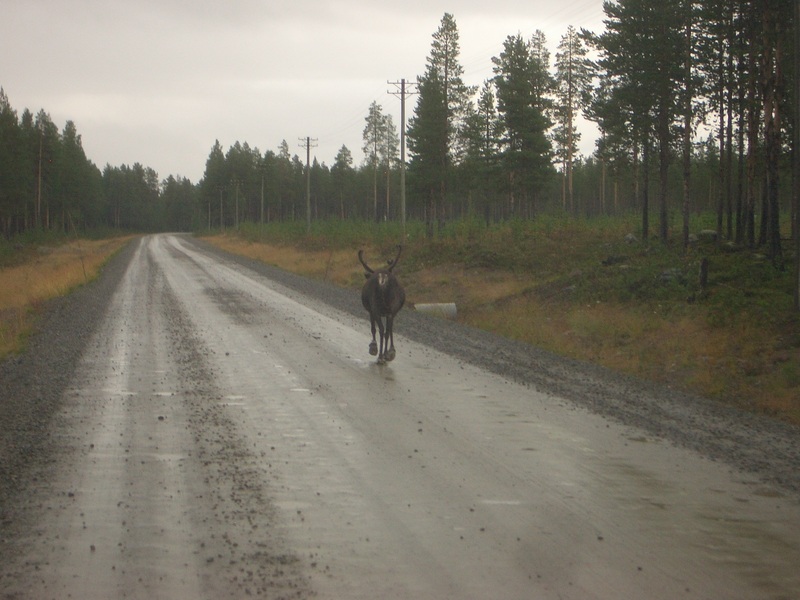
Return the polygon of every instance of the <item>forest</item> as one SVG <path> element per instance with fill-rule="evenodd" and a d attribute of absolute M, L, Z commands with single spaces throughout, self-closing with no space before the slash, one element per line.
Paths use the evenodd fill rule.
<path fill-rule="evenodd" d="M 792 161 L 797 149 L 794 3 L 789 0 L 621 0 L 604 3 L 605 30 L 594 32 L 567 27 L 552 57 L 543 31 L 508 36 L 494 60 L 494 76 L 482 82 L 465 82 L 459 59 L 459 35 L 455 16 L 445 13 L 434 35 L 423 73 L 412 83 L 415 103 L 403 133 L 377 102 L 366 108 L 362 165 L 354 164 L 352 150 L 343 145 L 331 165 L 290 154 L 286 140 L 264 153 L 243 141 L 226 148 L 213 142 L 200 182 L 169 176 L 161 180 L 154 170 L 141 164 L 97 167 L 85 155 L 75 124 L 69 120 L 60 131 L 45 110 L 17 112 L 0 87 L 0 228 L 7 239 L 33 230 L 78 231 L 107 228 L 141 231 L 234 228 L 244 222 L 340 219 L 375 221 L 415 219 L 425 222 L 428 235 L 435 236 L 448 221 L 469 216 L 490 223 L 512 219 L 534 219 L 544 213 L 588 218 L 636 211 L 641 217 L 641 237 L 688 244 L 690 215 L 713 212 L 719 239 L 763 249 L 777 267 L 785 263 L 782 238 L 798 237 Z M 601 135 L 591 156 L 578 153 L 580 117 L 596 123 Z"/>

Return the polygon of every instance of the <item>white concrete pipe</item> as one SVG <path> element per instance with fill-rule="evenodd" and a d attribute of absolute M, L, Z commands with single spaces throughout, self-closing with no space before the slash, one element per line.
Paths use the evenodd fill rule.
<path fill-rule="evenodd" d="M 415 305 L 415 310 L 422 313 L 448 319 L 456 319 L 457 315 L 456 303 L 419 303 Z"/>

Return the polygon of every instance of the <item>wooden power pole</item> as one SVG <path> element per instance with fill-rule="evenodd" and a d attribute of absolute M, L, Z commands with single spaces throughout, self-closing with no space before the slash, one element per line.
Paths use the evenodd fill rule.
<path fill-rule="evenodd" d="M 316 147 L 317 140 L 309 137 L 299 139 L 301 142 L 301 146 L 305 146 L 307 159 L 306 164 L 306 209 L 307 233 L 310 232 L 311 226 L 311 212 L 310 189 L 310 150 L 312 147 Z"/>
<path fill-rule="evenodd" d="M 388 81 L 387 83 L 398 87 L 399 91 L 389 91 L 388 93 L 401 97 L 401 115 L 400 136 L 401 146 L 400 169 L 400 203 L 401 221 L 404 234 L 406 225 L 406 202 L 405 179 L 405 169 L 406 165 L 405 150 L 406 118 L 405 120 L 405 96 L 417 93 L 416 91 L 412 91 L 412 87 L 417 84 L 408 82 L 404 78 L 397 82 Z"/>

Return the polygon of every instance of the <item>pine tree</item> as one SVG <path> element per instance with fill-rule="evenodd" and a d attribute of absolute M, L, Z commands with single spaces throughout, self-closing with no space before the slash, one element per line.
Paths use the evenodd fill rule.
<path fill-rule="evenodd" d="M 386 121 L 382 111 L 382 107 L 374 100 L 369 108 L 368 116 L 365 119 L 366 123 L 363 133 L 363 151 L 365 155 L 365 164 L 369 166 L 372 171 L 373 197 L 373 220 L 378 221 L 377 183 L 378 179 L 378 167 L 381 161 L 381 154 L 386 133 L 385 129 L 386 125 Z"/>
<path fill-rule="evenodd" d="M 385 217 L 388 220 L 390 216 L 390 201 L 391 181 L 392 165 L 397 163 L 399 155 L 399 139 L 396 127 L 390 114 L 384 115 L 384 138 L 382 152 L 382 162 L 385 166 L 386 172 L 386 194 Z"/>
<path fill-rule="evenodd" d="M 465 148 L 464 126 L 470 107 L 471 97 L 475 92 L 475 88 L 465 84 L 462 79 L 464 71 L 459 61 L 460 51 L 458 27 L 452 14 L 444 13 L 439 29 L 433 34 L 431 52 L 427 60 L 429 74 L 436 76 L 440 79 L 443 91 L 448 133 L 448 164 L 458 164 L 463 157 Z"/>
<path fill-rule="evenodd" d="M 588 50 L 575 29 L 570 25 L 565 35 L 561 38 L 556 55 L 556 103 L 555 117 L 559 127 L 559 132 L 556 137 L 560 151 L 558 156 L 563 162 L 564 190 L 562 197 L 562 206 L 566 208 L 567 202 L 571 211 L 575 211 L 572 172 L 573 162 L 580 136 L 576 127 L 576 119 L 579 113 L 588 103 L 593 75 L 592 62 L 587 58 Z"/>

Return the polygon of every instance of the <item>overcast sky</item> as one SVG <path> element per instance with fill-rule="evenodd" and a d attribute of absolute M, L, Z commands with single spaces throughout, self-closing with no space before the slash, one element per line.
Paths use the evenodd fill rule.
<path fill-rule="evenodd" d="M 479 85 L 491 75 L 491 58 L 500 54 L 505 37 L 519 33 L 528 39 L 537 28 L 545 32 L 554 62 L 555 48 L 568 25 L 598 31 L 602 30 L 602 0 L 461 0 L 452 3 L 435 0 L 290 0 L 0 0 L 0 83 L 16 112 L 46 110 L 60 130 L 68 119 L 75 122 L 88 158 L 99 167 L 141 164 L 154 169 L 162 180 L 170 174 L 200 181 L 209 152 L 217 138 L 225 151 L 237 140 L 261 151 L 274 150 L 285 138 L 291 153 L 306 158 L 299 139 L 309 136 L 317 140 L 311 155 L 330 166 L 342 145 L 349 147 L 358 165 L 363 161 L 362 134 L 369 105 L 375 100 L 400 124 L 400 99 L 387 93 L 387 80 L 414 79 L 424 71 L 432 40 L 445 12 L 453 13 L 458 27 L 465 84 Z M 591 153 L 593 139 L 584 133 L 583 149 Z M 406 117 L 412 116 L 416 98 L 406 101 Z"/>

